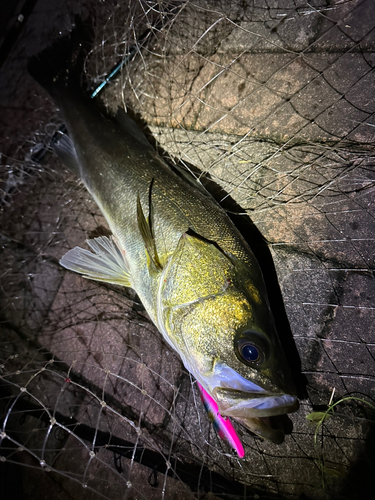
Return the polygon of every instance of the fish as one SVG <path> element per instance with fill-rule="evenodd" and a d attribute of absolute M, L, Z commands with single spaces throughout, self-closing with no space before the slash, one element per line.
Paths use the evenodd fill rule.
<path fill-rule="evenodd" d="M 87 241 L 89 249 L 74 247 L 59 260 L 62 266 L 89 279 L 130 287 L 137 293 L 149 316 L 167 343 L 179 354 L 184 365 L 217 406 L 216 412 L 224 419 L 232 418 L 253 433 L 277 444 L 284 440 L 284 432 L 272 424 L 270 417 L 297 411 L 299 404 L 290 370 L 277 333 L 260 267 L 251 249 L 224 210 L 203 187 L 200 182 L 171 168 L 156 152 L 132 119 L 122 109 L 114 116 L 105 116 L 83 90 L 81 83 L 86 44 L 82 42 L 82 21 L 76 20 L 74 30 L 29 60 L 28 72 L 50 95 L 60 109 L 67 131 L 55 140 L 54 149 L 67 167 L 77 175 L 99 207 L 109 226 L 111 236 L 101 236 Z"/>

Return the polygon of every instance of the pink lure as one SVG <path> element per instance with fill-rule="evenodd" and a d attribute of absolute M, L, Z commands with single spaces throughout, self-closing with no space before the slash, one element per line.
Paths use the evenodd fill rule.
<path fill-rule="evenodd" d="M 206 410 L 210 420 L 213 424 L 216 431 L 221 439 L 229 444 L 237 453 L 240 458 L 244 458 L 245 452 L 240 440 L 229 418 L 221 416 L 218 410 L 218 406 L 214 399 L 209 395 L 202 385 L 197 382 L 200 392 L 201 399 Z"/>

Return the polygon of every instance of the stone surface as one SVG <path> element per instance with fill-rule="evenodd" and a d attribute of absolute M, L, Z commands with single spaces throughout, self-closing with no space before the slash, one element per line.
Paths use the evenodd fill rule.
<path fill-rule="evenodd" d="M 305 418 L 314 409 L 325 409 L 335 388 L 334 401 L 349 395 L 365 399 L 374 398 L 374 180 L 373 157 L 374 133 L 374 5 L 372 0 L 323 3 L 279 1 L 247 5 L 237 2 L 187 2 L 170 24 L 166 14 L 141 51 L 102 97 L 111 110 L 124 101 L 146 122 L 160 152 L 203 172 L 202 179 L 230 211 L 243 214 L 236 222 L 250 218 L 268 244 L 269 260 L 263 260 L 264 244 L 244 221 L 244 235 L 259 251 L 277 325 L 298 380 L 307 384 L 299 412 L 289 416 L 293 431 L 279 447 L 262 441 L 235 425 L 247 452 L 241 463 L 218 438 L 204 412 L 197 391 L 175 353 L 164 343 L 132 292 L 91 282 L 63 271 L 57 262 L 65 251 L 107 230 L 102 214 L 72 175 L 66 174 L 48 152 L 40 165 L 31 157 L 46 146 L 61 121 L 52 102 L 26 73 L 27 59 L 71 26 L 72 13 L 95 13 L 96 42 L 87 62 L 88 79 L 97 83 L 120 60 L 128 45 L 159 17 L 155 9 L 145 12 L 139 2 L 125 7 L 114 2 L 68 2 L 39 0 L 0 72 L 1 231 L 1 413 L 8 438 L 1 441 L 0 454 L 8 464 L 22 462 L 24 498 L 118 498 L 213 499 L 223 478 L 230 481 L 220 490 L 223 495 L 235 492 L 236 498 L 349 499 L 364 496 L 371 482 L 374 457 L 373 409 L 355 399 L 338 405 L 334 416 L 327 420 L 314 448 L 314 428 Z M 145 457 L 149 452 L 176 471 L 182 463 L 188 474 L 166 479 L 159 471 L 157 488 L 148 485 L 154 467 Z M 111 445 L 116 440 L 118 453 L 132 452 L 121 460 L 122 472 Z M 134 457 L 139 444 L 146 452 L 141 466 Z M 329 476 L 329 466 L 337 471 L 339 479 Z M 52 472 L 39 464 L 43 459 Z"/>

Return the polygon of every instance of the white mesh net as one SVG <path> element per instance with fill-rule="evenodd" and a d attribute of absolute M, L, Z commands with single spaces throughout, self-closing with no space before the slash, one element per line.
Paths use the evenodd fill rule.
<path fill-rule="evenodd" d="M 373 411 L 365 404 L 353 399 L 337 406 L 335 415 L 325 422 L 314 441 L 315 428 L 304 417 L 313 410 L 325 409 L 335 388 L 334 401 L 349 394 L 370 402 L 374 396 L 374 165 L 375 11 L 373 1 L 212 1 L 158 2 L 131 0 L 125 5 L 114 1 L 62 2 L 37 1 L 25 21 L 26 25 L 3 64 L 0 78 L 1 222 L 1 416 L 0 455 L 6 498 L 41 498 L 41 491 L 60 499 L 317 498 L 355 498 L 370 485 L 374 456 Z M 48 147 L 51 138 L 60 125 L 59 116 L 47 95 L 26 74 L 26 60 L 71 27 L 74 12 L 94 20 L 95 42 L 86 62 L 86 77 L 95 89 L 131 51 L 131 59 L 105 87 L 100 97 L 109 110 L 125 105 L 145 127 L 160 153 L 191 171 L 221 200 L 254 245 L 265 275 L 278 328 L 298 381 L 305 380 L 307 394 L 298 413 L 290 416 L 294 428 L 282 445 L 268 444 L 236 425 L 247 455 L 240 461 L 216 435 L 201 404 L 194 381 L 151 323 L 133 291 L 88 281 L 61 268 L 57 260 L 69 249 L 107 230 L 103 215 L 73 175 L 64 172 Z M 268 243 L 268 252 L 257 230 Z"/>

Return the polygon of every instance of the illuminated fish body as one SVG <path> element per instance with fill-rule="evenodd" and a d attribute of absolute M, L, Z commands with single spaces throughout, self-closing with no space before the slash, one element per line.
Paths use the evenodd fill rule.
<path fill-rule="evenodd" d="M 298 403 L 287 363 L 275 329 L 260 268 L 252 252 L 225 212 L 204 190 L 198 182 L 181 178 L 159 157 L 133 122 L 124 112 L 116 120 L 106 118 L 86 96 L 80 88 L 78 75 L 82 70 L 82 54 L 78 54 L 71 65 L 71 53 L 79 47 L 77 30 L 73 30 L 71 37 L 65 37 L 29 62 L 29 72 L 50 94 L 59 106 L 69 133 L 56 142 L 55 149 L 69 167 L 76 172 L 102 211 L 113 234 L 112 238 L 102 237 L 88 241 L 91 251 L 75 247 L 60 260 L 63 266 L 88 278 L 132 287 L 138 294 L 150 317 L 168 344 L 178 352 L 185 366 L 216 402 L 221 416 L 231 416 L 256 434 L 276 442 L 284 440 L 282 432 L 270 426 L 266 417 L 297 411 Z"/>

